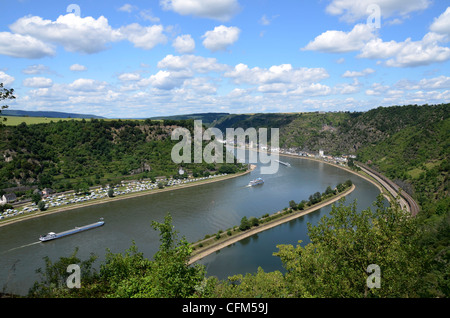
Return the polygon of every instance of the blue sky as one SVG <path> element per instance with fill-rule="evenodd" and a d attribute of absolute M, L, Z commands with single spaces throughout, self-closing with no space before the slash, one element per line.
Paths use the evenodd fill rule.
<path fill-rule="evenodd" d="M 47 110 L 93 114 L 113 118 L 141 118 L 154 116 L 206 112 L 254 113 L 260 112 L 347 111 L 363 111 L 380 106 L 450 102 L 450 5 L 447 1 L 427 0 L 322 0 L 312 1 L 290 0 L 139 0 L 85 1 L 11 0 L 2 6 L 0 14 L 0 82 L 15 89 L 17 99 L 9 103 L 10 109 Z"/>

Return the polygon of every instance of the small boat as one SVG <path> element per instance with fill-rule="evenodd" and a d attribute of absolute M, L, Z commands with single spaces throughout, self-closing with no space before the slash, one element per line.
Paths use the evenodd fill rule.
<path fill-rule="evenodd" d="M 281 161 L 279 160 L 274 160 L 277 162 L 286 166 L 290 167 L 291 166 L 290 163 Z"/>
<path fill-rule="evenodd" d="M 261 178 L 257 178 L 249 182 L 248 186 L 254 186 L 259 185 L 264 183 L 264 180 Z"/>
<path fill-rule="evenodd" d="M 39 239 L 42 242 L 48 241 L 56 239 L 70 235 L 84 231 L 102 226 L 105 222 L 101 218 L 98 222 L 80 227 L 75 227 L 74 229 L 58 233 L 53 232 L 49 232 L 49 233 L 45 235 L 41 235 Z"/>

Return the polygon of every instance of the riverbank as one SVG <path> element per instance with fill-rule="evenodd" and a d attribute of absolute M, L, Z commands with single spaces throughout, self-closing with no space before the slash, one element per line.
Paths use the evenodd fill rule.
<path fill-rule="evenodd" d="M 143 190 L 145 191 L 136 192 L 110 198 L 110 197 L 103 198 L 84 203 L 75 203 L 75 204 L 58 208 L 53 208 L 43 211 L 32 212 L 26 215 L 16 216 L 8 220 L 4 220 L 0 221 L 0 227 L 16 223 L 22 221 L 57 213 L 68 211 L 85 207 L 108 203 L 116 201 L 134 198 L 149 195 L 186 188 L 218 182 L 245 175 L 253 171 L 256 167 L 256 165 L 251 164 L 247 170 L 242 172 L 207 179 L 193 182 L 192 183 L 175 185 L 161 189 Z"/>
<path fill-rule="evenodd" d="M 339 194 L 316 204 L 304 210 L 287 214 L 252 228 L 246 231 L 226 237 L 227 233 L 222 233 L 223 238 L 205 247 L 199 247 L 199 246 L 215 239 L 214 237 L 193 244 L 194 247 L 197 246 L 188 264 L 192 264 L 203 258 L 228 246 L 254 235 L 295 219 L 303 216 L 333 203 L 348 195 L 356 188 L 353 183 L 350 188 Z M 280 211 L 274 214 L 283 213 Z"/>
<path fill-rule="evenodd" d="M 374 178 L 368 174 L 363 172 L 358 172 L 346 166 L 340 165 L 323 160 L 315 158 L 302 156 L 283 153 L 278 152 L 277 155 L 287 157 L 313 161 L 330 165 L 344 170 L 364 179 L 376 186 L 379 190 L 381 194 L 383 194 L 386 199 L 391 202 L 396 197 L 392 195 L 390 190 L 386 188 Z M 246 149 L 252 151 L 261 152 L 260 150 L 256 149 Z M 264 150 L 263 152 L 267 154 Z"/>

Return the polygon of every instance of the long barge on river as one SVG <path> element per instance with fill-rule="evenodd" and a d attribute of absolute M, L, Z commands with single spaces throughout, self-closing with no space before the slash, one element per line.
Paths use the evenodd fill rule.
<path fill-rule="evenodd" d="M 101 218 L 98 222 L 80 227 L 76 227 L 73 229 L 65 231 L 59 233 L 49 232 L 49 233 L 45 235 L 41 235 L 39 239 L 42 242 L 48 241 L 56 239 L 88 230 L 102 226 L 105 222 Z"/>

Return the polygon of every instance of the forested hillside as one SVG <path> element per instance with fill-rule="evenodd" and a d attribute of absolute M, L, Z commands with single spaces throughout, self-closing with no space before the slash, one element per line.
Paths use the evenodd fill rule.
<path fill-rule="evenodd" d="M 59 191 L 85 188 L 89 186 L 113 183 L 126 179 L 152 178 L 161 176 L 177 178 L 180 165 L 174 163 L 171 158 L 172 147 L 179 141 L 171 141 L 171 132 L 179 126 L 193 130 L 193 121 L 180 121 L 168 120 L 164 121 L 104 120 L 93 119 L 89 121 L 61 121 L 44 124 L 27 125 L 23 123 L 14 127 L 1 127 L 0 144 L 0 189 L 21 186 L 38 186 L 42 188 L 49 187 Z M 188 164 L 183 168 L 195 175 L 201 176 L 219 172 L 237 172 L 238 166 L 233 164 L 204 164 Z"/>
<path fill-rule="evenodd" d="M 396 182 L 403 189 L 415 197 L 421 205 L 435 203 L 448 197 L 448 176 L 450 156 L 450 104 L 417 106 L 416 105 L 381 107 L 364 112 L 304 113 L 272 114 L 230 115 L 222 118 L 215 122 L 214 126 L 224 131 L 225 127 L 242 128 L 256 127 L 280 128 L 280 148 L 296 148 L 304 151 L 317 152 L 321 149 L 327 154 L 333 155 L 352 154 L 357 155 L 357 159 L 371 166 Z"/>

